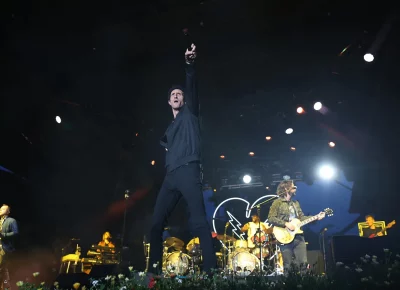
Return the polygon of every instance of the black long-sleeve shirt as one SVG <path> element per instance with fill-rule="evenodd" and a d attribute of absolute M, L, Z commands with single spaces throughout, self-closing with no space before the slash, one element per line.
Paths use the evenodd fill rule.
<path fill-rule="evenodd" d="M 201 155 L 201 139 L 199 117 L 199 106 L 195 75 L 194 64 L 186 64 L 186 86 L 184 94 L 184 100 L 185 104 L 181 107 L 179 112 L 176 116 L 175 120 L 170 124 L 160 142 L 162 146 L 166 148 L 166 166 L 168 173 L 181 166 L 190 162 L 196 161 L 200 161 Z"/>

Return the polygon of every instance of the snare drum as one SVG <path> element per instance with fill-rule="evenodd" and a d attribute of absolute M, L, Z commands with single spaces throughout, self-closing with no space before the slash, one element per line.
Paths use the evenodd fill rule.
<path fill-rule="evenodd" d="M 234 244 L 234 248 L 237 249 L 242 248 L 246 248 L 244 249 L 248 248 L 248 244 L 246 240 L 238 239 L 240 240 L 236 240 Z"/>

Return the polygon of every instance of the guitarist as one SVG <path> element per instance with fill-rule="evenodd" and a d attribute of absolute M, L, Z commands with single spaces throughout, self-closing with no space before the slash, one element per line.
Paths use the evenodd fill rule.
<path fill-rule="evenodd" d="M 4 204 L 0 208 L 0 289 L 5 289 L 9 288 L 9 279 L 10 281 L 8 266 L 9 268 L 10 256 L 14 249 L 13 243 L 13 239 L 18 233 L 18 228 L 16 220 L 10 217 L 9 218 L 10 211 L 10 207 Z"/>
<path fill-rule="evenodd" d="M 277 192 L 278 197 L 271 205 L 268 218 L 268 222 L 274 226 L 285 228 L 286 227 L 290 230 L 295 230 L 294 226 L 290 221 L 296 218 L 302 221 L 310 217 L 309 216 L 305 216 L 298 201 L 292 199 L 296 194 L 297 187 L 294 185 L 293 180 L 284 180 L 278 185 Z M 279 246 L 283 257 L 283 265 L 285 270 L 289 270 L 292 262 L 298 267 L 308 267 L 306 246 L 303 234 L 297 234 L 292 242 Z M 321 212 L 318 216 L 318 220 L 324 219 L 326 213 Z"/>
<path fill-rule="evenodd" d="M 367 225 L 368 223 L 368 228 L 363 229 L 363 232 L 362 237 L 370 238 L 374 238 L 380 236 L 382 236 L 386 234 L 386 229 L 388 229 L 392 227 L 395 223 L 395 221 L 393 221 L 386 226 L 386 228 L 379 227 L 375 226 L 375 220 L 373 216 L 371 215 L 367 215 L 365 218 Z"/>

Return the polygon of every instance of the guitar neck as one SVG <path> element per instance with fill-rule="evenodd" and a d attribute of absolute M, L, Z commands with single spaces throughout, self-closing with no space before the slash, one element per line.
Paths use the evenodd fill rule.
<path fill-rule="evenodd" d="M 314 215 L 316 216 L 313 216 L 305 220 L 300 223 L 300 227 L 304 226 L 305 225 L 318 219 L 318 215 Z"/>

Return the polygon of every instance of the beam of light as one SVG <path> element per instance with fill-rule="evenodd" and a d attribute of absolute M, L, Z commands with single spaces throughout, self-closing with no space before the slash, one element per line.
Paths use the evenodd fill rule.
<path fill-rule="evenodd" d="M 364 60 L 367 62 L 372 62 L 374 60 L 374 56 L 370 53 L 366 53 L 364 56 Z"/>
<path fill-rule="evenodd" d="M 318 171 L 318 174 L 321 179 L 327 180 L 331 180 L 335 176 L 336 172 L 335 168 L 333 166 L 329 165 L 324 165 L 320 167 Z"/>
<path fill-rule="evenodd" d="M 344 53 L 350 48 L 351 44 L 350 44 L 344 48 L 339 54 L 338 56 L 343 56 Z"/>

